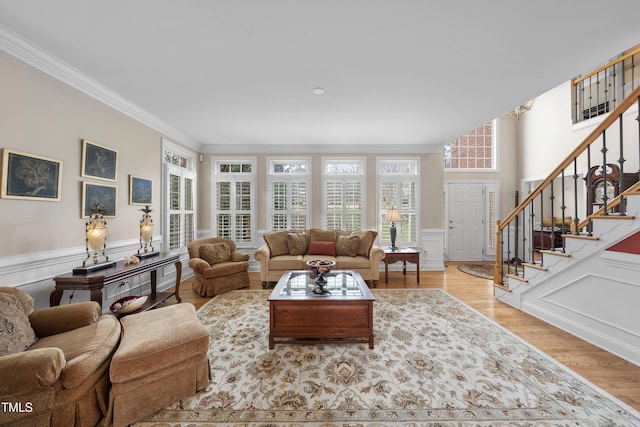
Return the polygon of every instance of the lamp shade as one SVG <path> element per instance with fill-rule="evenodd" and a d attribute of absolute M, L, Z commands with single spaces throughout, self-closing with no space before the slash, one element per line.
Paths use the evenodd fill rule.
<path fill-rule="evenodd" d="M 150 219 L 151 218 L 144 218 L 141 223 L 140 228 L 141 237 L 142 241 L 147 243 L 151 241 L 153 234 L 153 230 L 154 226 Z"/>
<path fill-rule="evenodd" d="M 93 217 L 89 225 L 86 230 L 87 236 L 87 241 L 90 248 L 96 253 L 103 249 L 105 243 L 106 235 L 107 230 L 105 224 L 96 217 Z"/>
<path fill-rule="evenodd" d="M 394 208 L 389 209 L 385 217 L 385 221 L 388 222 L 401 222 L 402 220 L 402 216 L 399 210 L 394 207 Z"/>

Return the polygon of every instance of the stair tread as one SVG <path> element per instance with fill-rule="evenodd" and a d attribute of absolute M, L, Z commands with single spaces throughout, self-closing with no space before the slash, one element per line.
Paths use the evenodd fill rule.
<path fill-rule="evenodd" d="M 512 292 L 510 288 L 506 285 L 502 284 L 498 284 L 494 283 L 493 286 L 502 289 L 504 291 L 508 292 Z"/>
<path fill-rule="evenodd" d="M 608 215 L 594 215 L 590 218 L 595 219 L 613 219 L 630 220 L 634 220 L 636 216 L 620 215 L 610 214 Z"/>
<path fill-rule="evenodd" d="M 570 238 L 588 240 L 599 240 L 599 237 L 593 236 L 592 234 L 591 236 L 586 234 L 563 234 L 562 237 L 565 238 Z"/>
<path fill-rule="evenodd" d="M 522 282 L 528 282 L 528 279 L 525 278 L 521 276 L 514 274 L 505 274 L 506 277 L 512 278 Z"/>
<path fill-rule="evenodd" d="M 571 257 L 571 255 L 567 253 L 559 251 L 547 250 L 540 250 L 539 252 L 541 253 L 548 254 L 565 257 Z"/>
<path fill-rule="evenodd" d="M 539 270 L 543 271 L 547 271 L 547 268 L 540 264 L 524 263 L 522 265 Z"/>

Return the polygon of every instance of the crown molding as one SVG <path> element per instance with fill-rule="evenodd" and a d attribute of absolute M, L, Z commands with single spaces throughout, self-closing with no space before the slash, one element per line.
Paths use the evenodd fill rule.
<path fill-rule="evenodd" d="M 145 125 L 150 127 L 167 136 L 198 151 L 202 150 L 199 142 L 146 111 L 57 58 L 0 25 L 0 50 L 17 59 L 70 86 Z"/>
<path fill-rule="evenodd" d="M 207 154 L 227 154 L 250 153 L 272 154 L 305 153 L 324 154 L 328 153 L 335 154 L 351 154 L 355 153 L 362 154 L 431 154 L 441 152 L 441 147 L 437 146 L 406 144 L 400 144 L 380 145 L 372 144 L 368 145 L 328 144 L 299 145 L 287 144 L 272 145 L 262 144 L 203 144 L 201 147 L 201 152 Z"/>

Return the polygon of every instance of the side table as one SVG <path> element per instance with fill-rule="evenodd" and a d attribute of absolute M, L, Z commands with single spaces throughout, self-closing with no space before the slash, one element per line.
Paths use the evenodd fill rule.
<path fill-rule="evenodd" d="M 416 263 L 416 271 L 417 283 L 420 283 L 420 252 L 421 251 L 406 247 L 408 248 L 399 248 L 395 249 L 388 248 L 384 248 L 385 256 L 384 260 L 385 266 L 385 283 L 388 283 L 388 265 L 402 260 L 403 263 L 403 274 L 406 275 L 406 262 Z"/>

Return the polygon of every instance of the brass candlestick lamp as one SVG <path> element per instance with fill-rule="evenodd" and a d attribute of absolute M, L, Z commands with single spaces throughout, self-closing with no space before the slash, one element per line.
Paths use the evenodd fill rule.
<path fill-rule="evenodd" d="M 155 251 L 152 242 L 154 225 L 150 214 L 152 210 L 147 204 L 143 209 L 139 209 L 144 213 L 140 221 L 140 247 L 135 256 L 141 259 L 159 254 L 159 252 Z"/>
<path fill-rule="evenodd" d="M 85 224 L 85 238 L 87 256 L 83 262 L 81 267 L 78 267 L 73 270 L 74 273 L 85 273 L 115 265 L 115 261 L 110 261 L 105 251 L 106 249 L 107 224 L 102 214 L 102 210 L 99 204 L 94 204 L 92 208 L 92 214 L 89 219 Z M 105 261 L 100 261 L 101 255 Z M 92 259 L 92 263 L 88 263 L 89 259 Z"/>

